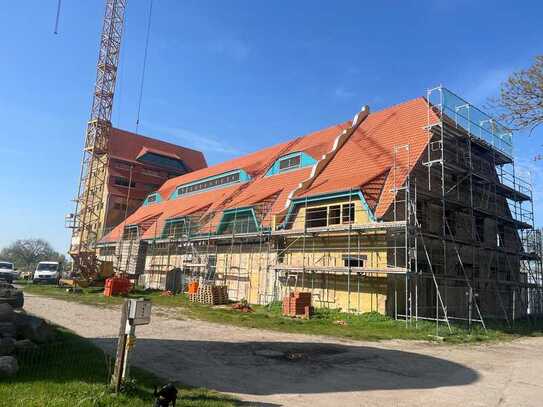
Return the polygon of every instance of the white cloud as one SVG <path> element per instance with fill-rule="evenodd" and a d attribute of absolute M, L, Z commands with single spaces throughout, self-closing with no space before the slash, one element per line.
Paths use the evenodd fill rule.
<path fill-rule="evenodd" d="M 169 127 L 154 125 L 150 123 L 146 123 L 146 125 L 160 132 L 171 136 L 178 139 L 183 140 L 183 144 L 187 146 L 201 151 L 205 153 L 208 152 L 214 152 L 226 155 L 235 156 L 244 154 L 243 150 L 233 146 L 225 140 L 220 139 L 215 137 L 206 135 L 187 129 L 176 127 Z"/>
<path fill-rule="evenodd" d="M 357 95 L 356 94 L 356 93 L 348 89 L 343 86 L 339 86 L 335 88 L 333 93 L 336 98 L 341 99 L 348 99 L 352 98 Z"/>

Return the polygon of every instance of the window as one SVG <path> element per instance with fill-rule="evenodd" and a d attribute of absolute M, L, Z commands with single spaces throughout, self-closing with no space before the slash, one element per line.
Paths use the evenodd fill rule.
<path fill-rule="evenodd" d="M 186 166 L 184 164 L 182 160 L 150 152 L 147 152 L 142 156 L 137 159 L 137 161 L 161 167 L 169 168 L 178 170 L 183 173 L 187 172 Z"/>
<path fill-rule="evenodd" d="M 221 222 L 219 229 L 219 234 L 246 233 L 250 233 L 255 232 L 259 229 L 256 224 L 254 215 L 251 210 L 241 210 L 236 212 L 236 211 L 225 214 Z"/>
<path fill-rule="evenodd" d="M 350 203 L 346 204 L 342 204 L 342 223 L 353 223 L 355 219 L 355 207 L 354 203 Z"/>
<path fill-rule="evenodd" d="M 300 154 L 295 156 L 286 158 L 279 161 L 279 171 L 281 172 L 296 168 L 299 168 L 301 164 L 301 158 Z"/>
<path fill-rule="evenodd" d="M 138 238 L 138 226 L 136 225 L 128 225 L 130 226 L 125 226 L 123 234 L 123 239 L 129 240 L 133 240 Z"/>
<path fill-rule="evenodd" d="M 367 256 L 366 255 L 354 256 L 345 255 L 343 256 L 344 266 L 347 267 L 364 267 L 367 260 Z"/>
<path fill-rule="evenodd" d="M 100 256 L 114 256 L 115 254 L 115 246 L 104 246 L 106 247 L 101 247 L 99 250 Z"/>
<path fill-rule="evenodd" d="M 149 195 L 146 200 L 147 203 L 153 203 L 157 201 L 157 195 L 155 194 L 151 194 L 153 195 Z"/>
<path fill-rule="evenodd" d="M 236 183 L 240 181 L 240 172 L 234 172 L 236 173 L 231 173 L 211 179 L 205 180 L 191 184 L 186 186 L 182 186 L 178 187 L 177 192 L 177 196 L 201 191 L 231 184 Z"/>
<path fill-rule="evenodd" d="M 338 204 L 325 207 L 312 208 L 308 208 L 306 212 L 306 227 L 310 228 L 313 227 L 323 227 L 333 225 L 346 224 L 353 223 L 355 219 L 355 203 L 348 203 L 346 204 Z"/>
<path fill-rule="evenodd" d="M 117 176 L 117 177 L 114 178 L 114 181 L 115 185 L 125 187 L 135 188 L 136 184 L 134 181 L 130 181 L 126 178 Z"/>
<path fill-rule="evenodd" d="M 327 207 L 322 207 L 320 208 L 308 208 L 306 211 L 306 227 L 322 227 L 327 226 Z"/>
<path fill-rule="evenodd" d="M 165 223 L 162 235 L 162 238 L 179 238 L 186 234 L 187 230 L 185 222 L 185 219 L 168 219 Z"/>
<path fill-rule="evenodd" d="M 340 224 L 341 222 L 341 206 L 339 205 L 334 205 L 329 207 L 328 216 L 328 224 L 331 225 Z"/>

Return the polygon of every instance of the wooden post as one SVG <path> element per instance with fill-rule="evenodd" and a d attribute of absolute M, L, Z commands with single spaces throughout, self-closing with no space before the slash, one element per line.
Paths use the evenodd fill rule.
<path fill-rule="evenodd" d="M 115 393 L 119 392 L 122 381 L 123 371 L 124 371 L 126 348 L 127 341 L 126 326 L 128 318 L 128 300 L 125 300 L 121 308 L 121 318 L 120 322 L 119 335 L 117 345 L 115 365 L 113 374 L 111 380 L 111 385 L 113 388 Z"/>

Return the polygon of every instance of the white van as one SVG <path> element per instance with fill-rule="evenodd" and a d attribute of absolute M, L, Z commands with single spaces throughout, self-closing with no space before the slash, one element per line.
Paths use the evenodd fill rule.
<path fill-rule="evenodd" d="M 44 282 L 45 283 L 57 283 L 61 276 L 60 263 L 58 262 L 47 261 L 39 262 L 34 273 L 33 278 L 33 282 L 36 283 Z"/>
<path fill-rule="evenodd" d="M 11 284 L 14 280 L 18 278 L 18 274 L 15 268 L 14 267 L 13 263 L 5 261 L 0 261 L 0 280 L 3 280 Z"/>

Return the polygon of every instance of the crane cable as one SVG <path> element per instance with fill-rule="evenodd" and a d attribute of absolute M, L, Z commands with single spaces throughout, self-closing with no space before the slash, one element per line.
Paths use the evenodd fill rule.
<path fill-rule="evenodd" d="M 56 17 L 55 21 L 54 32 L 55 35 L 58 35 L 59 22 L 61 7 L 61 1 L 63 0 L 58 0 L 57 7 Z"/>
<path fill-rule="evenodd" d="M 140 117 L 142 101 L 144 84 L 148 52 L 150 35 L 151 27 L 152 16 L 153 4 L 153 0 L 150 0 L 150 4 L 148 16 L 148 20 L 146 37 L 146 41 L 143 61 L 142 74 L 139 92 L 138 108 L 137 112 L 136 129 L 136 135 L 139 129 Z"/>

